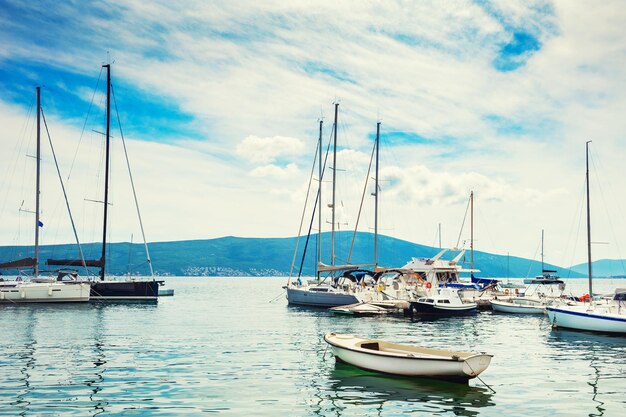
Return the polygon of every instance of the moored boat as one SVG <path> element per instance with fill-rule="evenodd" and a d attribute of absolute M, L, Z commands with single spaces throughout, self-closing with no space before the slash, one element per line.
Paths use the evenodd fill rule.
<path fill-rule="evenodd" d="M 375 302 L 373 301 L 356 303 L 354 304 L 330 308 L 329 311 L 337 314 L 352 315 L 380 315 L 401 312 L 407 302 L 397 301 L 385 301 Z"/>
<path fill-rule="evenodd" d="M 518 298 L 513 298 L 509 300 L 502 300 L 492 299 L 490 302 L 493 311 L 506 313 L 521 314 L 543 314 L 545 311 L 545 304 L 540 300 L 529 298 L 520 297 Z"/>
<path fill-rule="evenodd" d="M 4 281 L 0 283 L 0 303 L 40 303 L 71 302 L 85 302 L 89 301 L 90 295 L 90 287 L 88 283 L 80 283 L 69 285 L 58 282 L 46 283 L 22 281 Z"/>
<path fill-rule="evenodd" d="M 109 198 L 110 154 L 111 135 L 110 131 L 111 111 L 111 93 L 112 89 L 111 76 L 111 64 L 105 64 L 107 80 L 106 97 L 106 118 L 104 180 L 103 219 L 102 250 L 100 259 L 89 260 L 84 258 L 81 250 L 79 259 L 48 259 L 45 264 L 50 265 L 69 267 L 95 267 L 100 268 L 99 280 L 88 280 L 91 285 L 90 296 L 91 301 L 99 301 L 103 300 L 114 301 L 158 301 L 158 287 L 165 282 L 155 280 L 152 266 L 139 209 L 127 154 L 126 157 L 130 179 L 145 247 L 148 264 L 152 280 L 128 279 L 117 280 L 106 277 L 107 247 L 107 233 Z M 124 140 L 120 126 L 120 137 Z"/>
<path fill-rule="evenodd" d="M 27 282 L 20 277 L 13 281 L 5 281 L 0 278 L 0 303 L 41 303 L 64 302 L 88 302 L 90 295 L 90 285 L 82 283 L 75 283 L 66 286 L 63 282 L 35 282 L 40 278 L 39 261 L 39 229 L 44 226 L 40 219 L 40 193 L 41 171 L 41 119 L 43 114 L 41 104 L 41 88 L 36 86 L 37 114 L 36 143 L 36 176 L 35 193 L 34 228 L 35 235 L 34 244 L 34 256 L 0 263 L 0 269 L 33 269 L 33 274 Z"/>
<path fill-rule="evenodd" d="M 476 303 L 472 302 L 466 302 L 461 299 L 460 290 L 452 288 L 440 287 L 442 288 L 431 288 L 428 294 L 415 300 L 411 300 L 408 311 L 409 314 L 428 315 L 460 315 L 476 313 L 478 307 Z"/>
<path fill-rule="evenodd" d="M 617 289 L 612 299 L 604 302 L 593 301 L 582 305 L 554 306 L 550 306 L 545 309 L 549 320 L 553 327 L 561 327 L 580 330 L 608 333 L 619 333 L 626 334 L 626 289 Z"/>
<path fill-rule="evenodd" d="M 471 352 L 434 349 L 398 344 L 380 340 L 371 340 L 345 334 L 327 333 L 323 339 L 330 345 L 333 353 L 338 361 L 345 362 L 363 369 L 396 375 L 418 377 L 441 379 L 459 382 L 466 382 L 482 373 L 489 365 L 493 356 L 488 354 Z"/>
<path fill-rule="evenodd" d="M 616 289 L 612 299 L 598 302 L 594 299 L 591 249 L 592 245 L 591 232 L 589 169 L 589 140 L 586 144 L 586 189 L 587 211 L 587 234 L 588 270 L 589 304 L 580 305 L 547 307 L 546 313 L 553 328 L 562 327 L 571 329 L 607 333 L 617 333 L 626 334 L 626 289 Z"/>

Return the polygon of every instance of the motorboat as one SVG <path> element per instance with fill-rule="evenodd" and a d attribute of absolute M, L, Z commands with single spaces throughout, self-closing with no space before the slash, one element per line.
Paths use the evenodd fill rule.
<path fill-rule="evenodd" d="M 460 294 L 461 290 L 453 288 L 439 287 L 441 288 L 431 288 L 428 294 L 415 300 L 411 300 L 408 313 L 412 315 L 414 314 L 421 315 L 459 315 L 476 313 L 478 307 L 476 303 L 463 301 Z"/>
<path fill-rule="evenodd" d="M 402 376 L 442 379 L 459 382 L 465 382 L 476 377 L 486 370 L 490 363 L 493 355 L 482 353 L 434 349 L 393 343 L 381 340 L 373 340 L 362 338 L 347 334 L 327 333 L 323 339 L 329 344 L 337 361 L 346 363 L 367 370 Z"/>

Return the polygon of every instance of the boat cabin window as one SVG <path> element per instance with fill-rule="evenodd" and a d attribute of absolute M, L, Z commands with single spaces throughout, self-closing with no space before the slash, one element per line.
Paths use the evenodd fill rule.
<path fill-rule="evenodd" d="M 450 304 L 450 300 L 444 299 L 442 300 L 437 300 L 437 303 L 442 304 Z"/>
<path fill-rule="evenodd" d="M 322 288 L 319 287 L 315 288 L 311 288 L 310 291 L 317 292 L 327 292 L 330 290 L 327 288 Z"/>
<path fill-rule="evenodd" d="M 425 302 L 428 303 L 434 303 L 434 300 L 432 299 L 426 299 Z"/>

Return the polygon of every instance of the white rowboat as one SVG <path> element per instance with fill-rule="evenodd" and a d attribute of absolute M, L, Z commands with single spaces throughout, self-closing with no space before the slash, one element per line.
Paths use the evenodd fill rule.
<path fill-rule="evenodd" d="M 459 382 L 465 382 L 476 377 L 488 367 L 493 355 L 482 353 L 452 351 L 426 348 L 392 343 L 380 340 L 369 340 L 345 334 L 327 333 L 324 338 L 331 347 L 336 359 L 366 370 L 381 372 L 396 375 L 441 379 Z"/>

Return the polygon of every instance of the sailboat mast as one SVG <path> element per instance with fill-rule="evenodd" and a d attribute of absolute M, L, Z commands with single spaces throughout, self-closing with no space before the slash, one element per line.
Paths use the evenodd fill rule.
<path fill-rule="evenodd" d="M 541 272 L 543 275 L 543 268 L 544 270 L 543 263 L 543 229 L 541 229 Z"/>
<path fill-rule="evenodd" d="M 441 239 L 441 223 L 438 224 L 438 230 L 439 244 L 439 248 L 440 250 L 442 246 Z"/>
<path fill-rule="evenodd" d="M 35 210 L 35 249 L 34 260 L 35 258 L 34 267 L 34 277 L 38 277 L 39 272 L 39 268 L 38 264 L 39 260 L 39 234 L 40 212 L 40 175 L 41 153 L 40 125 L 41 113 L 40 91 L 41 87 L 37 85 L 36 89 L 37 111 L 37 126 L 36 149 L 36 187 Z"/>
<path fill-rule="evenodd" d="M 318 154 L 318 178 L 319 182 L 318 193 L 318 247 L 317 264 L 319 265 L 321 261 L 322 257 L 322 250 L 321 246 L 322 242 L 322 168 L 322 148 L 323 120 L 320 120 L 319 127 Z"/>
<path fill-rule="evenodd" d="M 378 224 L 379 186 L 379 155 L 380 133 L 380 128 L 381 122 L 377 122 L 376 145 L 375 177 L 375 189 L 374 193 L 375 199 L 375 208 L 374 241 L 374 267 L 376 268 L 378 265 Z"/>
<path fill-rule="evenodd" d="M 339 103 L 335 103 L 334 122 L 334 130 L 333 153 L 333 167 L 332 190 L 332 214 L 331 218 L 332 222 L 331 235 L 331 265 L 334 266 L 335 264 L 335 213 L 336 191 L 336 170 L 337 172 L 336 163 L 337 133 L 338 127 L 337 123 L 338 117 L 338 109 Z"/>
<path fill-rule="evenodd" d="M 474 208 L 474 195 L 473 191 L 471 191 L 470 198 L 471 213 L 470 226 L 470 242 L 471 264 L 471 268 L 473 271 L 474 267 L 474 243 L 473 230 L 474 214 L 473 216 Z"/>
<path fill-rule="evenodd" d="M 102 247 L 101 266 L 100 275 L 100 279 L 104 280 L 105 276 L 106 254 L 106 240 L 107 228 L 108 206 L 109 167 L 110 163 L 109 161 L 110 153 L 110 105 L 111 85 L 110 64 L 103 65 L 107 70 L 107 89 L 106 112 L 106 137 L 105 166 L 104 206 L 103 230 Z"/>
<path fill-rule="evenodd" d="M 588 150 L 590 141 L 586 141 L 586 185 L 587 207 L 587 240 L 588 258 L 589 292 L 591 303 L 593 303 L 592 278 L 592 269 L 591 246 L 591 235 L 590 212 L 590 196 L 589 173 L 589 154 Z"/>

